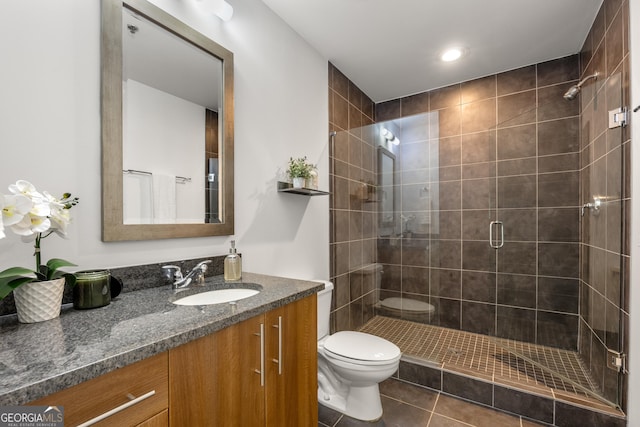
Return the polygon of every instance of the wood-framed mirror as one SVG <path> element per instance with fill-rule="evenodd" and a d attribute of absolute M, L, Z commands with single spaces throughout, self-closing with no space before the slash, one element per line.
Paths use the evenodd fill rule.
<path fill-rule="evenodd" d="M 102 89 L 102 241 L 122 241 L 230 235 L 234 233 L 234 172 L 233 53 L 147 1 L 141 0 L 102 0 Z"/>

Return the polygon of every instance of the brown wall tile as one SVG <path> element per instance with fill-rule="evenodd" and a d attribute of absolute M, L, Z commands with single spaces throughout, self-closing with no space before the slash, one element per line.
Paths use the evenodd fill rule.
<path fill-rule="evenodd" d="M 530 125 L 516 126 L 497 130 L 497 155 L 499 160 L 529 157 L 535 157 L 537 152 L 536 149 L 536 124 L 528 124 Z"/>
<path fill-rule="evenodd" d="M 526 342 L 534 342 L 536 333 L 536 314 L 535 310 L 501 306 L 497 306 L 497 329 L 496 333 L 498 337 Z"/>
<path fill-rule="evenodd" d="M 423 113 L 429 112 L 429 92 L 422 93 L 406 97 L 401 99 L 401 112 L 403 117 Z"/>
<path fill-rule="evenodd" d="M 536 88 L 536 65 L 532 65 L 497 74 L 497 96 L 534 89 Z"/>
<path fill-rule="evenodd" d="M 461 158 L 462 164 L 476 163 L 481 162 L 486 162 L 495 160 L 496 154 L 496 130 L 489 130 L 491 131 L 486 131 L 462 135 L 461 140 Z"/>
<path fill-rule="evenodd" d="M 578 55 L 573 55 L 562 58 L 541 63 L 537 65 L 538 81 L 538 85 L 539 87 L 557 84 L 560 83 L 579 79 L 579 59 Z"/>
<path fill-rule="evenodd" d="M 443 88 L 434 90 L 430 92 L 430 110 L 432 111 L 441 109 L 449 107 L 459 106 L 461 102 L 461 88 L 459 84 L 454 85 Z"/>
<path fill-rule="evenodd" d="M 399 99 L 376 104 L 375 108 L 376 122 L 391 120 L 397 118 L 401 116 L 401 103 Z"/>
<path fill-rule="evenodd" d="M 579 151 L 579 117 L 574 117 L 570 118 L 543 122 L 538 124 L 538 155 L 543 156 L 553 154 L 570 153 Z"/>
<path fill-rule="evenodd" d="M 497 100 L 498 109 L 497 126 L 499 128 L 509 127 L 529 123 L 535 123 L 536 119 L 536 91 L 535 89 L 499 97 Z"/>
<path fill-rule="evenodd" d="M 470 271 L 462 271 L 462 299 L 481 302 L 495 303 L 496 299 L 496 273 Z"/>
<path fill-rule="evenodd" d="M 463 134 L 490 130 L 495 128 L 496 122 L 496 99 L 493 98 L 488 99 L 467 104 L 462 104 L 461 115 L 461 131 Z"/>
<path fill-rule="evenodd" d="M 461 103 L 463 104 L 496 97 L 496 76 L 493 75 L 461 83 Z"/>

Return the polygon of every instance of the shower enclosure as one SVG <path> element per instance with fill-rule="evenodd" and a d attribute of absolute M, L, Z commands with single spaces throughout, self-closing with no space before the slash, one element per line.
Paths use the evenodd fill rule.
<path fill-rule="evenodd" d="M 494 364 L 496 359 L 516 370 L 549 379 L 545 385 L 583 394 L 613 407 L 622 407 L 623 368 L 614 362 L 623 360 L 623 262 L 624 162 L 624 129 L 607 127 L 608 107 L 623 100 L 620 76 L 585 82 L 581 97 L 570 101 L 562 97 L 579 76 L 572 72 L 562 81 L 539 65 L 426 93 L 427 112 L 403 115 L 338 132 L 332 140 L 332 275 L 337 284 L 334 329 L 363 329 L 394 341 L 409 336 L 423 344 L 406 344 L 416 353 L 405 355 L 443 361 L 463 358 L 468 349 L 459 343 L 473 341 Z M 420 102 L 419 96 L 413 96 L 407 106 Z"/>

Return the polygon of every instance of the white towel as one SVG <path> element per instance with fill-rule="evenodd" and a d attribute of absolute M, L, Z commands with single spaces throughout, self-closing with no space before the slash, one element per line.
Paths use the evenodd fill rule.
<path fill-rule="evenodd" d="M 176 177 L 173 175 L 166 175 L 154 173 L 153 176 L 153 213 L 154 223 L 159 224 L 170 224 L 176 222 Z"/>
<path fill-rule="evenodd" d="M 153 224 L 153 184 L 151 175 L 146 175 L 132 174 L 126 173 L 123 179 L 123 218 L 124 224 Z"/>

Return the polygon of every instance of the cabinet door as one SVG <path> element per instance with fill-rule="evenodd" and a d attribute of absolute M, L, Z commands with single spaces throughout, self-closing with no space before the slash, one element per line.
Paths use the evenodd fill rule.
<path fill-rule="evenodd" d="M 251 427 L 264 425 L 264 387 L 261 382 L 261 359 L 260 344 L 265 335 L 259 336 L 264 317 L 260 315 L 169 351 L 170 407 L 170 426 L 186 426 Z"/>
<path fill-rule="evenodd" d="M 267 366 L 266 391 L 266 427 L 292 427 L 317 426 L 317 311 L 316 295 L 309 297 L 271 311 L 265 314 L 265 326 L 267 330 L 266 361 Z"/>

